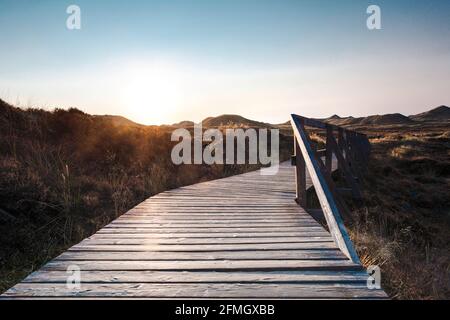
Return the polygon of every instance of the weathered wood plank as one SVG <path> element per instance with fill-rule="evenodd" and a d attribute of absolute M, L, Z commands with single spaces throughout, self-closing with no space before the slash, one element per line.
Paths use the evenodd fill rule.
<path fill-rule="evenodd" d="M 159 229 L 163 228 L 166 230 L 179 229 L 181 228 L 185 230 L 196 229 L 219 229 L 242 228 L 272 228 L 283 227 L 287 228 L 306 227 L 316 227 L 317 225 L 312 222 L 307 222 L 303 223 L 299 222 L 289 223 L 291 222 L 285 223 L 284 222 L 278 223 L 262 223 L 258 222 L 250 223 L 228 223 L 224 222 L 198 223 L 183 223 L 171 222 L 167 222 L 155 223 L 123 223 L 119 222 L 111 223 L 102 229 Z"/>
<path fill-rule="evenodd" d="M 162 245 L 158 244 L 128 245 L 108 245 L 92 244 L 92 245 L 80 243 L 70 248 L 69 251 L 189 251 L 191 252 L 196 251 L 200 252 L 202 251 L 206 252 L 215 251 L 232 251 L 255 250 L 268 250 L 311 249 L 331 249 L 336 247 L 332 240 L 328 239 L 328 241 L 324 241 L 291 243 L 247 244 L 221 244 L 199 245 L 194 244 L 190 245 Z"/>
<path fill-rule="evenodd" d="M 192 216 L 186 217 L 186 215 L 168 216 L 161 215 L 157 216 L 153 215 L 153 216 L 142 217 L 130 216 L 117 218 L 114 222 L 127 223 L 131 223 L 140 222 L 144 223 L 163 222 L 171 221 L 176 222 L 192 223 L 211 222 L 218 222 L 233 223 L 238 222 L 242 223 L 253 222 L 299 222 L 297 221 L 303 222 L 314 221 L 311 217 L 303 216 L 282 216 L 276 215 L 268 216 L 254 216 L 242 215 L 237 217 L 228 215 L 223 215 L 218 217 L 213 215 L 210 215 L 202 217 L 196 216 Z"/>
<path fill-rule="evenodd" d="M 327 249 L 321 250 L 288 250 L 240 251 L 221 251 L 199 252 L 154 252 L 148 251 L 136 252 L 120 251 L 122 252 L 100 251 L 67 251 L 57 257 L 57 260 L 69 260 L 73 261 L 82 260 L 104 260 L 111 261 L 118 260 L 122 261 L 126 260 L 133 261 L 164 260 L 256 260 L 335 260 L 346 260 L 346 256 L 342 254 L 339 250 Z"/>
<path fill-rule="evenodd" d="M 336 298 L 358 298 L 362 299 L 369 298 L 387 298 L 382 290 L 369 290 L 362 285 L 352 284 L 294 284 L 290 283 L 282 284 L 247 284 L 235 283 L 231 284 L 223 283 L 199 284 L 143 283 L 135 284 L 121 283 L 93 284 L 85 283 L 80 290 L 71 290 L 64 284 L 53 284 L 26 283 L 20 284 L 6 292 L 4 296 L 41 297 L 127 297 L 131 296 L 149 298 L 285 298 L 325 298 L 329 299 Z"/>
<path fill-rule="evenodd" d="M 294 139 L 295 161 L 295 172 L 296 194 L 296 200 L 298 204 L 304 208 L 307 208 L 307 196 L 306 191 L 307 187 L 306 170 L 305 161 L 302 154 L 301 150 L 297 142 L 295 136 Z"/>
<path fill-rule="evenodd" d="M 129 283 L 203 283 L 208 282 L 212 283 L 216 282 L 221 283 L 281 283 L 285 282 L 290 283 L 365 283 L 368 277 L 367 273 L 359 271 L 296 271 L 240 272 L 210 272 L 200 271 L 196 272 L 188 271 L 130 271 L 91 271 L 82 273 L 82 280 L 83 284 L 92 282 L 97 283 L 120 283 L 124 282 Z M 36 271 L 29 276 L 22 282 L 27 283 L 37 283 L 41 282 L 50 283 L 67 283 L 67 273 L 64 271 Z"/>
<path fill-rule="evenodd" d="M 244 233 L 251 232 L 255 233 L 272 232 L 315 232 L 323 230 L 320 226 L 312 227 L 301 227 L 295 226 L 293 227 L 256 227 L 236 228 L 232 227 L 226 228 L 191 228 L 187 231 L 192 234 L 199 233 L 205 233 L 205 229 L 209 233 Z M 179 233 L 186 233 L 186 228 L 173 228 L 169 229 L 163 228 L 143 228 L 145 227 L 137 228 L 109 228 L 103 228 L 97 233 L 162 233 L 160 234 L 168 233 L 172 234 Z"/>
<path fill-rule="evenodd" d="M 82 271 L 101 270 L 175 270 L 183 271 L 198 270 L 227 271 L 237 270 L 254 271 L 308 270 L 350 270 L 361 271 L 362 267 L 347 260 L 208 260 L 166 261 L 118 261 L 114 260 L 108 261 L 83 261 L 53 260 L 44 266 L 41 270 L 57 270 L 64 271 L 70 266 L 75 264 L 80 267 Z"/>
<path fill-rule="evenodd" d="M 119 244 L 135 245 L 156 244 L 167 245 L 180 244 L 184 245 L 197 244 L 209 245 L 218 244 L 249 244 L 292 243 L 319 242 L 330 241 L 329 235 L 314 237 L 309 236 L 297 237 L 270 237 L 252 238 L 254 237 L 246 238 L 163 238 L 165 239 L 157 238 L 141 238 L 115 237 L 113 238 L 109 237 L 93 237 L 83 240 L 80 244 L 92 245 Z"/>
<path fill-rule="evenodd" d="M 236 239 L 251 238 L 258 239 L 256 238 L 275 237 L 309 237 L 329 237 L 329 234 L 324 230 L 313 232 L 272 232 L 232 233 L 224 233 L 220 232 L 210 233 L 208 232 L 198 233 L 138 233 L 130 232 L 125 230 L 126 231 L 108 233 L 98 232 L 91 237 L 102 238 L 121 238 L 138 239 L 136 238 L 145 239 L 198 239 L 221 238 L 231 238 Z"/>

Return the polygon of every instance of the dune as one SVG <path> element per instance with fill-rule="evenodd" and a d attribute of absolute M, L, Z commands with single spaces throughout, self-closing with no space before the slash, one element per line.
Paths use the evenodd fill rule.
<path fill-rule="evenodd" d="M 450 119 L 450 108 L 447 106 L 443 105 L 428 111 L 415 115 L 410 116 L 409 118 L 416 121 L 446 121 Z"/>

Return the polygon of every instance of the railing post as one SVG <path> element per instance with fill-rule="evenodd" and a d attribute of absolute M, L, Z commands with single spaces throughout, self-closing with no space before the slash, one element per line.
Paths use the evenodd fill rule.
<path fill-rule="evenodd" d="M 333 127 L 329 125 L 327 125 L 326 128 L 326 150 L 325 163 L 326 169 L 329 175 L 331 176 L 332 170 L 332 162 L 333 150 L 331 146 L 331 140 L 333 137 Z"/>
<path fill-rule="evenodd" d="M 355 140 L 355 132 L 351 131 L 347 131 L 346 133 L 347 139 L 347 143 L 350 149 L 350 156 L 351 160 L 350 165 L 354 177 L 358 177 L 358 178 L 362 176 L 360 170 L 360 168 L 361 160 L 358 153 L 358 147 Z"/>
<path fill-rule="evenodd" d="M 305 161 L 295 135 L 294 136 L 294 150 L 295 158 L 296 176 L 295 174 L 296 180 L 296 202 L 301 206 L 306 209 L 307 207 L 306 181 L 306 166 Z"/>
<path fill-rule="evenodd" d="M 338 130 L 338 146 L 341 152 L 344 156 L 344 158 L 347 158 L 348 155 L 345 152 L 344 143 L 345 145 L 344 136 L 344 132 L 343 128 L 339 127 Z M 338 163 L 338 167 L 342 173 L 343 165 L 339 160 Z"/>
<path fill-rule="evenodd" d="M 356 177 L 355 169 L 357 168 L 354 168 L 355 164 L 354 161 L 354 157 L 351 144 L 351 131 L 347 130 L 344 130 L 343 132 L 345 136 L 342 141 L 343 141 L 342 146 L 342 150 L 345 154 L 345 160 L 346 164 L 350 170 L 354 177 L 355 175 Z M 343 170 L 344 175 L 348 174 L 349 172 L 345 173 Z"/>

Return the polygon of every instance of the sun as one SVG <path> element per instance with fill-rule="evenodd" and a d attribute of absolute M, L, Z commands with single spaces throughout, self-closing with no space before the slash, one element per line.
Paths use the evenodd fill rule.
<path fill-rule="evenodd" d="M 134 63 L 126 67 L 124 71 L 121 73 L 120 86 L 122 104 L 125 114 L 134 121 L 146 124 L 169 124 L 180 107 L 181 99 L 181 74 L 175 67 L 169 64 L 160 63 Z"/>

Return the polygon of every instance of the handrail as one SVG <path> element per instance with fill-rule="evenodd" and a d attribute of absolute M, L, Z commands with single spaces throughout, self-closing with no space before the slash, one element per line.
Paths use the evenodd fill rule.
<path fill-rule="evenodd" d="M 370 150 L 370 143 L 365 135 L 351 130 L 324 123 L 318 120 L 306 118 L 293 114 L 291 114 L 291 123 L 294 133 L 294 145 L 296 172 L 297 203 L 307 208 L 306 187 L 306 169 L 308 170 L 330 232 L 339 249 L 350 259 L 355 263 L 360 264 L 360 260 L 344 225 L 341 215 L 341 211 L 345 210 L 345 204 L 339 199 L 338 192 L 331 178 L 332 166 L 332 157 L 334 153 L 338 161 L 338 166 L 342 170 L 355 198 L 361 198 L 357 181 L 367 162 Z M 304 126 L 327 129 L 326 149 L 320 153 L 325 155 L 325 165 L 313 146 L 306 131 Z M 338 134 L 338 142 L 334 136 L 334 132 L 337 128 Z"/>

